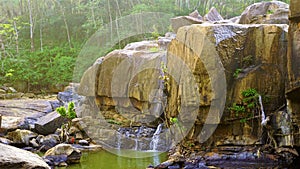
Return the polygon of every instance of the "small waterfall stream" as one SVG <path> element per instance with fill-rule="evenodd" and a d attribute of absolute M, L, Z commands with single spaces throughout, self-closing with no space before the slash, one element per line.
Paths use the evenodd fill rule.
<path fill-rule="evenodd" d="M 162 130 L 163 124 L 159 124 L 154 134 L 150 143 L 150 149 L 156 151 L 158 147 L 159 140 L 159 136 Z"/>
<path fill-rule="evenodd" d="M 261 123 L 264 127 L 269 120 L 269 117 L 266 117 L 263 106 L 262 100 L 262 96 L 260 95 L 257 97 L 259 98 L 259 102 L 262 115 L 261 114 L 262 118 L 262 119 Z"/>

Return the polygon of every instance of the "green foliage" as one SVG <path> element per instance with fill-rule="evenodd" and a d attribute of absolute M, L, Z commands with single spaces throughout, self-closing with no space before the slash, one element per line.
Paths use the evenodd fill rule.
<path fill-rule="evenodd" d="M 179 123 L 178 118 L 175 117 L 171 117 L 170 120 L 171 124 L 178 124 Z"/>
<path fill-rule="evenodd" d="M 149 49 L 151 53 L 152 52 L 158 52 L 159 50 L 159 48 L 157 47 L 153 47 Z"/>
<path fill-rule="evenodd" d="M 241 92 L 242 96 L 246 98 L 253 97 L 257 97 L 258 95 L 258 91 L 257 93 L 256 89 L 250 88 Z"/>
<path fill-rule="evenodd" d="M 108 121 L 107 122 L 111 124 L 122 125 L 122 122 L 119 122 L 113 119 L 108 119 Z"/>
<path fill-rule="evenodd" d="M 240 113 L 244 113 L 246 110 L 244 106 L 242 105 L 238 105 L 235 103 L 233 103 L 233 106 L 229 108 L 231 110 L 235 112 L 238 117 L 239 112 Z"/>
<path fill-rule="evenodd" d="M 67 113 L 66 108 L 62 106 L 57 108 L 56 107 L 56 111 L 63 117 L 66 117 Z"/>
<path fill-rule="evenodd" d="M 63 106 L 56 108 L 57 113 L 58 113 L 63 117 L 65 117 L 69 119 L 70 120 L 71 120 L 77 117 L 74 107 L 74 105 L 75 107 L 74 102 L 70 102 L 68 105 L 68 108 L 67 109 Z"/>
<path fill-rule="evenodd" d="M 0 70 L 0 83 L 3 84 L 7 83 L 12 84 L 19 82 L 26 82 L 28 86 L 28 91 L 34 90 L 37 88 L 47 88 L 58 84 L 65 85 L 72 81 L 73 70 L 75 62 L 75 56 L 77 55 L 77 51 L 73 49 L 63 48 L 60 47 L 50 48 L 45 47 L 43 51 L 30 52 L 24 51 L 18 54 L 18 57 L 16 58 L 7 57 L 1 60 L 0 59 L 0 64 L 3 65 L 3 69 Z"/>
<path fill-rule="evenodd" d="M 249 89 L 242 91 L 241 94 L 243 98 L 241 104 L 233 103 L 233 105 L 228 109 L 234 113 L 236 117 L 240 117 L 242 119 L 239 121 L 243 123 L 246 122 L 248 118 L 252 117 L 259 107 L 258 104 L 258 98 L 259 94 L 256 89 L 250 88 Z"/>
<path fill-rule="evenodd" d="M 242 69 L 236 69 L 233 75 L 234 78 L 237 78 L 238 76 L 242 71 Z"/>
<path fill-rule="evenodd" d="M 153 32 L 151 34 L 154 40 L 155 38 L 157 40 L 160 35 L 158 30 L 156 26 L 154 24 L 153 27 Z"/>

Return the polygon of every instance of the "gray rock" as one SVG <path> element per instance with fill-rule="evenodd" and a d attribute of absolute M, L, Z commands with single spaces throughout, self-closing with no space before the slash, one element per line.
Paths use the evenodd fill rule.
<path fill-rule="evenodd" d="M 48 135 L 44 137 L 37 139 L 37 141 L 38 139 L 40 144 L 43 148 L 43 150 L 47 150 L 46 151 L 52 148 L 58 144 L 60 143 L 60 139 L 58 135 L 54 134 L 49 134 L 51 135 Z"/>
<path fill-rule="evenodd" d="M 174 32 L 177 33 L 178 29 L 181 27 L 190 25 L 195 24 L 199 24 L 203 23 L 203 21 L 197 18 L 196 18 L 189 16 L 181 16 L 173 18 L 171 20 L 171 25 Z"/>
<path fill-rule="evenodd" d="M 69 164 L 73 164 L 81 162 L 80 161 L 81 155 L 82 155 L 79 149 L 73 147 L 72 145 L 68 144 L 60 144 L 50 149 L 46 152 L 44 157 L 47 158 L 49 156 L 56 156 L 65 155 L 67 156 L 67 160 L 65 161 Z"/>
<path fill-rule="evenodd" d="M 80 140 L 77 142 L 81 145 L 87 145 L 88 147 L 89 143 L 87 140 Z"/>
<path fill-rule="evenodd" d="M 27 130 L 23 130 L 17 129 L 17 130 L 10 132 L 7 134 L 7 138 L 11 140 L 12 140 L 12 144 L 23 145 L 29 146 L 29 141 L 33 138 L 37 137 L 37 134 L 31 131 Z"/>
<path fill-rule="evenodd" d="M 217 8 L 212 7 L 208 13 L 204 16 L 204 20 L 207 21 L 213 22 L 218 21 L 224 20 L 222 16 L 220 14 L 216 9 Z"/>
<path fill-rule="evenodd" d="M 272 1 L 268 2 L 263 2 L 255 3 L 247 7 L 245 10 L 241 15 L 241 17 L 239 23 L 242 24 L 287 24 L 289 23 L 288 19 L 289 9 L 289 5 L 283 2 L 277 1 Z"/>
<path fill-rule="evenodd" d="M 0 143 L 0 168 L 11 169 L 17 169 L 15 168 L 22 169 L 38 169 L 36 168 L 43 169 L 50 169 L 50 167 L 44 162 L 42 158 L 35 154 L 31 153 L 31 152 L 19 149 L 18 148 L 3 144 Z"/>
<path fill-rule="evenodd" d="M 65 123 L 67 120 L 63 117 L 62 117 L 56 112 L 52 112 L 48 114 L 47 115 L 40 118 L 39 118 L 35 124 L 35 128 L 36 132 L 43 135 L 47 135 L 55 132 L 57 128 L 60 128 L 64 122 Z"/>

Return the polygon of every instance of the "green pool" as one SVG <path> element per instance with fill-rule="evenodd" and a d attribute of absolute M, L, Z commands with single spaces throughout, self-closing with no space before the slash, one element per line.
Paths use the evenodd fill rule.
<path fill-rule="evenodd" d="M 79 164 L 68 166 L 67 169 L 145 169 L 148 165 L 153 164 L 151 165 L 156 165 L 166 160 L 167 160 L 167 153 L 155 152 L 142 152 L 130 150 L 110 150 L 108 151 L 104 150 L 100 150 L 102 151 L 94 152 L 84 152 L 81 159 L 81 163 Z M 128 158 L 131 157 L 133 158 Z"/>

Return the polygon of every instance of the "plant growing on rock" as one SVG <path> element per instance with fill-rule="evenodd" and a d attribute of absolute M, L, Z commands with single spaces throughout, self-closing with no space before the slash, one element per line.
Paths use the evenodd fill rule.
<path fill-rule="evenodd" d="M 242 71 L 242 69 L 236 69 L 233 75 L 234 78 L 237 78 L 238 76 Z"/>
<path fill-rule="evenodd" d="M 235 113 L 235 116 L 241 118 L 240 122 L 246 122 L 249 118 L 253 117 L 255 112 L 256 112 L 259 107 L 258 103 L 259 93 L 255 90 L 257 89 L 250 88 L 249 89 L 242 91 L 241 94 L 243 97 L 242 102 L 241 104 L 233 103 L 233 105 L 228 109 Z"/>
<path fill-rule="evenodd" d="M 67 123 L 62 125 L 61 130 L 62 130 L 61 137 L 63 141 L 67 141 L 68 139 L 68 132 L 72 125 L 72 119 L 76 118 L 77 116 L 75 110 L 75 106 L 74 102 L 70 102 L 68 105 L 67 109 L 63 106 L 57 108 L 56 111 L 59 114 L 63 117 L 67 119 Z"/>

